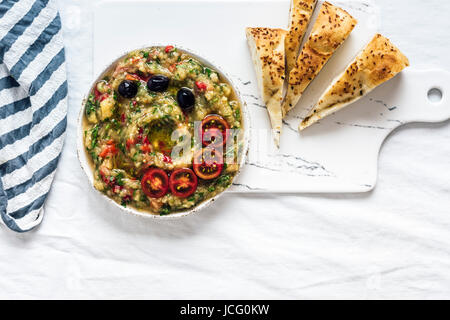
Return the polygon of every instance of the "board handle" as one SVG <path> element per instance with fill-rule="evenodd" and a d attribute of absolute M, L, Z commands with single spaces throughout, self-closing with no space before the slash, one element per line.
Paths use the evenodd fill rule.
<path fill-rule="evenodd" d="M 450 119 L 450 72 L 442 70 L 429 70 L 425 71 L 409 70 L 406 72 L 411 73 L 410 79 L 412 80 L 407 91 L 410 96 L 406 101 L 410 101 L 410 105 L 407 107 L 412 109 L 406 122 L 428 122 L 432 123 L 445 121 Z"/>

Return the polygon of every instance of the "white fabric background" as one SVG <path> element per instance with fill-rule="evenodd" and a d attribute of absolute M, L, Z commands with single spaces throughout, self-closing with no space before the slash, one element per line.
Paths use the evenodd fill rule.
<path fill-rule="evenodd" d="M 93 0 L 59 0 L 67 48 L 67 62 L 69 86 L 69 116 L 68 135 L 55 182 L 46 205 L 46 214 L 42 226 L 31 233 L 18 235 L 0 227 L 0 298 L 276 298 L 422 298 L 450 298 L 450 122 L 435 125 L 413 124 L 396 131 L 385 143 L 380 158 L 379 184 L 372 193 L 357 195 L 225 195 L 216 205 L 197 215 L 175 222 L 167 223 L 148 221 L 125 215 L 86 192 L 88 185 L 78 164 L 75 149 L 76 120 L 81 98 L 87 88 L 91 73 L 90 9 Z M 381 8 L 381 30 L 409 56 L 415 68 L 450 68 L 449 51 L 450 1 L 432 0 L 374 0 Z"/>

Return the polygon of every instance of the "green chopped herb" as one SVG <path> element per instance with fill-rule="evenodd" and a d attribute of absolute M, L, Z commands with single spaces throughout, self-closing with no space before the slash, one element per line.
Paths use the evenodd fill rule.
<path fill-rule="evenodd" d="M 170 214 L 170 206 L 166 204 L 164 205 L 163 205 L 159 212 L 161 216 L 167 215 Z"/>
<path fill-rule="evenodd" d="M 235 110 L 235 118 L 239 120 L 240 118 L 240 109 L 239 108 Z"/>
<path fill-rule="evenodd" d="M 98 135 L 99 125 L 97 124 L 91 131 L 91 149 L 94 149 L 96 147 L 98 140 Z"/>
<path fill-rule="evenodd" d="M 98 156 L 97 155 L 94 151 L 91 151 L 89 152 L 93 160 L 96 161 L 98 160 Z"/>
<path fill-rule="evenodd" d="M 122 143 L 119 144 L 119 148 L 125 155 L 126 151 L 126 148 L 124 144 Z"/>
<path fill-rule="evenodd" d="M 88 99 L 86 103 L 86 108 L 85 106 L 86 114 L 89 116 L 92 112 L 96 112 L 99 106 L 99 102 L 97 101 L 95 101 L 94 96 L 91 94 Z"/>
<path fill-rule="evenodd" d="M 123 178 L 124 178 L 124 174 L 121 172 L 117 174 L 115 178 L 116 180 L 117 185 L 122 186 L 124 185 Z"/>
<path fill-rule="evenodd" d="M 116 129 L 120 129 L 121 125 L 116 119 L 112 119 L 111 122 L 111 123 L 114 127 Z"/>
<path fill-rule="evenodd" d="M 203 71 L 205 71 L 203 73 L 207 75 L 209 78 L 211 76 L 212 70 L 206 67 L 205 67 Z"/>
<path fill-rule="evenodd" d="M 229 185 L 231 181 L 231 179 L 230 175 L 224 174 L 226 175 L 221 175 L 216 181 L 217 184 L 225 187 Z"/>

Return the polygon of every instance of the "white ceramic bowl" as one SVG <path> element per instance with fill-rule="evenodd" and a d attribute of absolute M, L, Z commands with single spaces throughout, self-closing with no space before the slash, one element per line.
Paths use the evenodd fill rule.
<path fill-rule="evenodd" d="M 93 172 L 83 141 L 84 135 L 83 124 L 83 120 L 85 112 L 85 104 L 89 94 L 97 83 L 107 74 L 110 69 L 114 66 L 130 52 L 135 50 L 130 51 L 121 55 L 111 63 L 105 66 L 101 74 L 96 78 L 82 102 L 82 106 L 78 116 L 77 139 L 77 151 L 80 164 L 92 188 L 96 192 L 106 201 L 111 203 L 124 212 L 130 214 L 146 218 L 163 219 L 171 219 L 183 217 L 201 210 L 207 207 L 223 194 L 226 190 L 190 209 L 162 216 L 138 210 L 132 207 L 124 207 L 93 187 Z M 217 66 L 189 49 L 178 46 L 176 48 L 190 55 L 199 61 L 204 65 L 216 71 L 220 74 L 221 78 L 228 82 L 232 86 L 241 107 L 244 135 L 243 133 L 243 146 L 241 156 L 239 160 L 239 170 L 234 178 L 236 179 L 243 167 L 248 153 L 250 125 L 249 114 L 245 103 L 241 96 L 238 88 L 230 77 Z M 160 47 L 165 45 L 155 45 L 145 46 L 139 49 L 153 47 Z"/>

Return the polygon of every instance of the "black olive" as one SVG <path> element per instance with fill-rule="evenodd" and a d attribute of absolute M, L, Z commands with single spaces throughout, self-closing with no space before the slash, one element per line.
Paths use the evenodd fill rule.
<path fill-rule="evenodd" d="M 136 83 L 132 81 L 128 80 L 123 80 L 120 84 L 118 88 L 118 90 L 120 95 L 126 98 L 131 98 L 135 97 L 138 91 L 138 87 Z"/>
<path fill-rule="evenodd" d="M 182 88 L 178 91 L 177 96 L 177 100 L 180 107 L 184 110 L 188 110 L 195 106 L 195 97 L 192 91 L 188 88 Z"/>
<path fill-rule="evenodd" d="M 170 81 L 168 77 L 161 75 L 155 75 L 148 80 L 147 85 L 148 89 L 151 91 L 158 92 L 162 92 L 166 91 L 169 85 L 169 81 Z"/>

